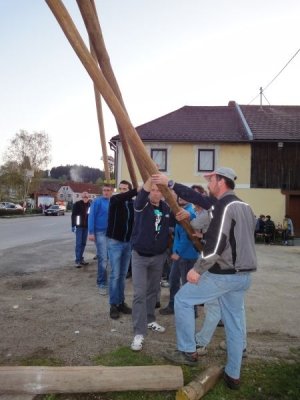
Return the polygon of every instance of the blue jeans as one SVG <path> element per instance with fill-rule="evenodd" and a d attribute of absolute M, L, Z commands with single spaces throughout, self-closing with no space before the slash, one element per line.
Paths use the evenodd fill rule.
<path fill-rule="evenodd" d="M 174 298 L 176 294 L 180 288 L 181 284 L 181 282 L 183 286 L 187 281 L 186 277 L 188 272 L 194 265 L 196 261 L 196 259 L 189 260 L 180 258 L 179 260 L 173 261 L 169 277 L 170 291 L 169 307 L 173 309 L 174 307 Z"/>
<path fill-rule="evenodd" d="M 243 323 L 244 317 L 244 299 L 245 291 L 250 287 L 251 281 L 251 277 L 250 273 L 222 274 L 213 274 L 209 272 L 205 272 L 200 278 L 197 284 L 185 283 L 175 297 L 175 317 L 177 341 L 178 350 L 185 352 L 196 352 L 195 329 L 195 320 L 194 305 L 210 302 L 218 298 L 220 306 L 222 319 L 225 329 L 227 348 L 227 362 L 225 368 L 226 373 L 231 377 L 235 379 L 239 379 L 242 359 L 244 335 Z"/>
<path fill-rule="evenodd" d="M 110 300 L 109 301 L 110 304 L 118 305 L 124 302 L 125 297 L 124 295 L 126 275 L 127 275 L 129 265 L 131 256 L 131 242 L 123 242 L 109 238 L 107 239 L 108 247 L 108 252 L 110 263 L 109 291 Z"/>
<path fill-rule="evenodd" d="M 98 272 L 97 273 L 97 286 L 100 288 L 106 288 L 107 286 L 107 268 L 108 260 L 107 245 L 107 241 L 106 232 L 96 232 L 95 235 L 95 240 L 97 251 Z"/>
<path fill-rule="evenodd" d="M 205 303 L 204 308 L 205 313 L 205 317 L 200 331 L 196 333 L 196 337 L 195 335 L 197 345 L 202 346 L 206 346 L 209 344 L 217 326 L 221 318 L 221 311 L 218 299 Z M 243 343 L 243 349 L 246 349 L 247 345 L 246 338 L 246 327 L 245 310 L 244 308 L 243 329 L 244 338 Z"/>
<path fill-rule="evenodd" d="M 75 254 L 75 258 L 76 258 L 75 262 L 79 264 L 80 263 L 83 261 L 83 255 L 85 248 L 87 240 L 88 233 L 88 229 L 86 228 L 78 227 L 77 226 L 75 236 L 76 234 Z"/>

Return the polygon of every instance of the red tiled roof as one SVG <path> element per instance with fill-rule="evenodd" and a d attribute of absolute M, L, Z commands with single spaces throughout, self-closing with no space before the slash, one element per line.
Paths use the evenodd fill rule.
<path fill-rule="evenodd" d="M 247 122 L 253 134 L 254 140 L 278 140 L 287 141 L 293 140 L 300 141 L 300 106 L 267 106 L 239 105 Z"/>
<path fill-rule="evenodd" d="M 96 194 L 101 194 L 100 185 L 92 184 L 88 183 L 84 183 L 68 181 L 64 183 L 59 186 L 68 186 L 76 193 L 81 193 L 85 191 L 89 193 Z"/>
<path fill-rule="evenodd" d="M 55 193 L 58 191 L 61 186 L 61 183 L 45 181 L 40 181 L 39 186 L 37 190 L 40 193 L 51 193 L 49 192 Z"/>
<path fill-rule="evenodd" d="M 246 131 L 240 119 L 235 107 L 221 106 L 185 106 L 177 110 L 154 120 L 139 126 L 135 128 L 143 141 L 170 141 L 187 142 L 210 141 L 235 142 L 241 142 L 248 141 Z"/>

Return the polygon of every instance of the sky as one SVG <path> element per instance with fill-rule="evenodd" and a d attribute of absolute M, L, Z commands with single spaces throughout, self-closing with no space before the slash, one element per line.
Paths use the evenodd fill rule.
<path fill-rule="evenodd" d="M 231 99 L 240 104 L 249 104 L 259 93 L 259 87 L 265 88 L 300 48 L 300 0 L 95 0 L 103 35 L 114 72 L 119 84 L 126 107 L 133 125 L 138 126 L 185 106 L 226 106 Z M 92 81 L 62 31 L 46 2 L 42 0 L 0 0 L 0 166 L 3 162 L 3 155 L 13 137 L 22 129 L 30 133 L 43 131 L 49 135 L 51 146 L 51 161 L 47 168 L 69 164 L 79 164 L 102 169 L 102 154 Z M 300 54 L 297 55 L 264 93 L 263 104 L 280 105 L 300 105 Z M 83 38 L 87 42 L 87 33 L 75 0 L 65 0 L 64 3 Z M 103 103 L 105 132 L 107 141 L 118 133 L 114 119 L 108 107 Z M 250 104 L 259 104 L 259 96 Z"/>

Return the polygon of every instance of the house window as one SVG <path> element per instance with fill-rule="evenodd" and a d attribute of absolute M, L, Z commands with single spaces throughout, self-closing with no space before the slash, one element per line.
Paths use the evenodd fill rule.
<path fill-rule="evenodd" d="M 167 172 L 167 149 L 151 149 L 151 157 L 157 166 L 160 172 L 161 171 Z"/>
<path fill-rule="evenodd" d="M 210 172 L 214 170 L 215 166 L 215 150 L 211 149 L 198 149 L 198 172 Z"/>

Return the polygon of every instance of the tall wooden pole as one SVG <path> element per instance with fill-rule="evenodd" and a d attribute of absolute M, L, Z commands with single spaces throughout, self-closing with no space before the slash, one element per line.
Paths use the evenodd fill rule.
<path fill-rule="evenodd" d="M 103 117 L 102 107 L 101 96 L 97 89 L 95 85 L 93 82 L 96 107 L 98 123 L 100 138 L 101 145 L 103 158 L 103 162 L 106 182 L 110 183 L 110 174 L 108 162 L 107 146 L 106 145 L 105 131 Z M 90 48 L 91 54 L 96 61 L 96 56 L 92 43 L 90 43 Z"/>
<path fill-rule="evenodd" d="M 95 4 L 93 0 L 76 0 L 83 19 L 99 64 L 104 76 L 110 85 L 124 110 L 127 113 L 118 83 L 113 71 L 103 37 L 99 21 Z M 137 180 L 129 148 L 126 138 L 119 124 L 117 123 L 118 130 L 122 145 L 130 177 L 134 187 L 138 186 Z"/>
<path fill-rule="evenodd" d="M 100 92 L 115 117 L 117 122 L 128 139 L 129 144 L 139 169 L 144 181 L 150 176 L 159 172 L 155 164 L 147 152 L 141 140 L 123 107 L 118 100 L 109 84 L 90 53 L 71 18 L 61 0 L 45 0 L 63 30 L 71 45 L 94 82 L 98 91 Z M 181 210 L 168 187 L 159 184 L 159 188 L 175 215 Z M 202 251 L 202 246 L 199 240 L 193 236 L 194 231 L 187 220 L 183 220 L 181 223 L 186 230 L 190 238 L 198 249 Z"/>

